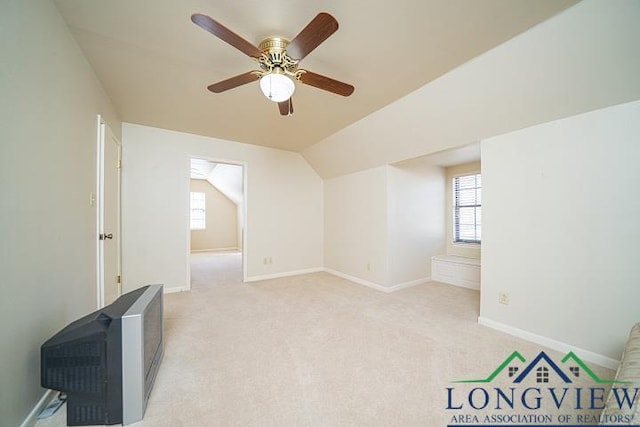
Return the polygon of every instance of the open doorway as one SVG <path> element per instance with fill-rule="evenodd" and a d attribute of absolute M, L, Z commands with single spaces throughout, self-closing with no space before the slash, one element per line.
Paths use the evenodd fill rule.
<path fill-rule="evenodd" d="M 202 158 L 190 158 L 190 194 L 189 231 L 190 287 L 212 286 L 223 283 L 243 282 L 246 278 L 245 258 L 245 228 L 246 218 L 245 165 Z"/>

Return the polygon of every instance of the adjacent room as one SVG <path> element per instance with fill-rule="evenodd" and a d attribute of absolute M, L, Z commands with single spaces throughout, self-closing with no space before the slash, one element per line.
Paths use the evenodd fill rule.
<path fill-rule="evenodd" d="M 189 216 L 190 242 L 189 249 L 191 266 L 189 284 L 199 283 L 206 285 L 212 281 L 233 279 L 242 281 L 244 277 L 242 256 L 244 221 L 244 167 L 240 165 L 216 162 L 207 159 L 191 158 L 190 163 L 190 193 Z"/>
<path fill-rule="evenodd" d="M 637 196 L 640 153 L 640 0 L 500 0 L 300 1 L 138 0 L 11 0 L 0 3 L 0 163 L 3 298 L 0 303 L 0 426 L 61 427 L 75 419 L 87 425 L 128 424 L 139 426 L 318 426 L 577 425 L 595 425 L 609 413 L 626 364 L 640 299 L 640 200 Z M 119 390 L 117 413 L 80 405 L 78 395 L 45 387 L 44 344 L 71 323 L 97 312 L 93 325 L 120 325 L 112 304 L 153 292 L 155 316 L 153 358 L 139 356 L 147 372 L 136 400 L 141 412 L 132 417 L 127 349 L 82 355 L 82 363 L 116 357 L 123 373 L 107 387 L 107 364 L 93 370 L 106 378 L 99 387 Z M 527 400 L 519 386 L 564 388 L 566 395 Z M 37 418 L 51 402 L 61 407 L 53 416 Z M 640 395 L 632 395 L 626 413 L 637 413 Z M 140 332 L 137 344 L 144 349 L 152 333 Z"/>

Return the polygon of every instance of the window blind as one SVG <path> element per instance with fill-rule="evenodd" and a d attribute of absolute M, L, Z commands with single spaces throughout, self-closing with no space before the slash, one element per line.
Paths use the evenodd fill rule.
<path fill-rule="evenodd" d="M 482 190 L 480 174 L 466 175 L 466 176 L 455 177 L 453 182 L 454 192 L 454 242 L 461 243 L 481 243 L 481 194 Z"/>

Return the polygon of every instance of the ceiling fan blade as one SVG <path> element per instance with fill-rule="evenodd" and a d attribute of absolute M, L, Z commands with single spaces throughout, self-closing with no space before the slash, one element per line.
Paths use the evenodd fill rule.
<path fill-rule="evenodd" d="M 338 30 L 338 23 L 336 19 L 328 13 L 322 12 L 317 15 L 288 45 L 286 50 L 289 56 L 293 59 L 301 60 L 328 38 L 331 35 Z"/>
<path fill-rule="evenodd" d="M 351 95 L 354 91 L 354 86 L 336 80 L 310 71 L 305 70 L 305 72 L 300 74 L 300 81 L 305 84 L 346 97 Z"/>
<path fill-rule="evenodd" d="M 262 52 L 255 46 L 210 17 L 204 14 L 196 13 L 191 16 L 192 22 L 239 50 L 251 57 L 257 58 L 261 56 Z"/>
<path fill-rule="evenodd" d="M 246 73 L 238 75 L 222 81 L 209 85 L 208 88 L 211 92 L 220 93 L 234 88 L 254 81 L 260 78 L 252 71 Z"/>
<path fill-rule="evenodd" d="M 288 100 L 278 103 L 279 110 L 281 115 L 284 116 L 289 116 L 293 115 L 293 107 L 292 98 L 289 98 Z"/>

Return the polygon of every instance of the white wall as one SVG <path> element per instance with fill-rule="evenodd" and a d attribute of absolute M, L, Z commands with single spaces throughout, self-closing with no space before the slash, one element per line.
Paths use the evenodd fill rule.
<path fill-rule="evenodd" d="M 482 143 L 483 211 L 481 318 L 584 349 L 607 358 L 618 359 L 631 326 L 639 320 L 640 268 L 638 245 L 640 241 L 640 199 L 638 189 L 640 181 L 640 102 L 633 102 L 541 125 L 490 139 Z M 508 292 L 510 305 L 498 305 L 498 292 Z"/>
<path fill-rule="evenodd" d="M 444 172 L 442 168 L 432 165 L 425 158 L 393 166 L 384 166 L 325 180 L 325 266 L 328 270 L 378 289 L 387 291 L 408 284 L 426 279 L 430 274 L 430 257 L 443 252 L 445 247 L 444 238 Z"/>
<path fill-rule="evenodd" d="M 636 0 L 603 1 L 599 0 L 584 0 L 563 12 L 466 63 L 401 99 L 347 127 L 305 150 L 303 155 L 323 178 L 331 178 L 468 144 L 518 129 L 625 102 L 640 99 L 640 56 L 637 49 L 640 36 L 640 3 Z"/>
<path fill-rule="evenodd" d="M 326 268 L 345 275 L 363 280 L 379 286 L 387 286 L 387 225 L 386 167 L 380 167 L 325 181 L 325 244 L 324 248 Z"/>
<path fill-rule="evenodd" d="M 431 276 L 431 257 L 443 253 L 445 246 L 445 184 L 443 168 L 430 164 L 428 159 L 422 158 L 388 167 L 388 224 L 389 258 L 389 276 L 391 287 L 426 279 Z"/>
<path fill-rule="evenodd" d="M 163 283 L 169 290 L 188 288 L 189 176 L 189 156 L 246 164 L 247 245 L 245 251 L 248 279 L 309 269 L 320 269 L 323 265 L 323 182 L 300 155 L 295 153 L 126 123 L 123 126 L 123 154 L 125 165 L 122 172 L 123 178 L 123 282 L 125 291 L 149 283 Z M 264 264 L 264 257 L 272 258 L 272 264 Z"/>
<path fill-rule="evenodd" d="M 112 106 L 52 2 L 36 0 L 0 1 L 0 181 L 0 269 L 2 273 L 0 287 L 0 425 L 19 426 L 45 392 L 40 386 L 39 351 L 43 342 L 71 321 L 96 309 L 97 296 L 96 277 L 96 209 L 89 205 L 89 194 L 96 189 L 96 114 L 103 114 L 115 133 L 119 135 L 120 124 Z"/>

